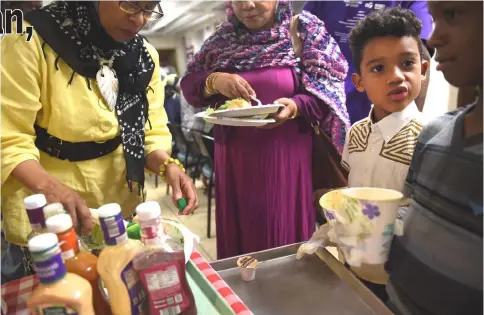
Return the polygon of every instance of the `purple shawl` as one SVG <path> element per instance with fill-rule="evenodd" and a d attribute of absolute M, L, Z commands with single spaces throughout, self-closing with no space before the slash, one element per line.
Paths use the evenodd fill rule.
<path fill-rule="evenodd" d="M 290 23 L 293 12 L 291 2 L 279 0 L 277 6 L 275 24 L 272 29 L 256 32 L 250 32 L 244 28 L 235 15 L 230 2 L 226 3 L 228 20 L 220 25 L 214 34 L 206 40 L 199 51 L 188 65 L 187 74 L 194 72 L 227 69 L 235 69 L 239 71 L 249 71 L 256 68 L 277 67 L 294 67 L 302 83 L 302 88 L 307 92 L 317 97 L 330 107 L 330 113 L 322 122 L 309 121 L 313 124 L 320 124 L 323 130 L 330 136 L 335 147 L 341 154 L 346 133 L 350 126 L 350 122 L 345 103 L 345 93 L 344 84 L 348 69 L 347 61 L 341 52 L 337 43 L 327 31 L 322 21 L 307 11 L 303 11 L 299 18 L 299 36 L 303 45 L 301 60 L 295 57 L 289 30 Z"/>

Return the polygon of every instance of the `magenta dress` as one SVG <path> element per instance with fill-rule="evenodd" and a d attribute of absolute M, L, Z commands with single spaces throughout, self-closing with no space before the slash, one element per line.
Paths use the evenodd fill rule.
<path fill-rule="evenodd" d="M 263 104 L 270 104 L 280 98 L 292 98 L 300 108 L 301 116 L 273 129 L 268 130 L 252 127 L 237 127 L 215 126 L 214 132 L 215 142 L 215 167 L 217 255 L 219 259 L 304 241 L 310 237 L 315 229 L 315 211 L 313 207 L 312 196 L 311 158 L 312 142 L 311 125 L 307 119 L 322 119 L 326 106 L 314 96 L 298 94 L 299 84 L 295 72 L 290 68 L 265 68 L 239 73 L 253 88 Z M 202 97 L 206 78 L 211 72 L 198 72 L 187 75 L 181 82 L 184 95 L 192 106 L 197 107 L 223 103 L 225 99 L 220 96 L 207 100 Z"/>

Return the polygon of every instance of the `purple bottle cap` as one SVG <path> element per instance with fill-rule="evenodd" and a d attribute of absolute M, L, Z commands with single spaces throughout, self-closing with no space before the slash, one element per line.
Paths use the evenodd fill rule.
<path fill-rule="evenodd" d="M 43 207 L 47 205 L 46 197 L 42 194 L 37 194 L 29 196 L 24 199 L 24 206 L 27 212 L 31 225 L 34 230 L 38 230 L 46 227 L 45 223 L 45 219 L 43 211 Z"/>

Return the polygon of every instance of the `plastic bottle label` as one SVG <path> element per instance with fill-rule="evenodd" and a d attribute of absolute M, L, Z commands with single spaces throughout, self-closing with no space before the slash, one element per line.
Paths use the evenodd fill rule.
<path fill-rule="evenodd" d="M 52 283 L 57 281 L 64 277 L 66 273 L 66 268 L 61 254 L 60 252 L 43 261 L 35 261 L 35 270 L 39 279 L 40 283 L 47 284 Z"/>
<path fill-rule="evenodd" d="M 126 230 L 124 224 L 121 214 L 116 215 L 111 217 L 104 218 L 100 218 L 100 224 L 103 231 L 105 243 L 109 245 L 116 245 L 124 242 L 127 238 Z"/>
<path fill-rule="evenodd" d="M 140 271 L 141 280 L 147 289 L 150 303 L 150 309 L 152 314 L 169 315 L 174 315 L 179 314 L 184 311 L 191 305 L 188 297 L 183 290 L 180 279 L 180 276 L 184 276 L 184 270 L 181 270 L 177 264 L 170 263 L 168 264 L 160 264 L 144 270 Z"/>
<path fill-rule="evenodd" d="M 31 209 L 27 210 L 27 213 L 32 229 L 37 230 L 39 230 L 46 227 L 45 219 L 42 206 L 39 208 Z"/>
<path fill-rule="evenodd" d="M 136 272 L 133 268 L 132 263 L 130 263 L 122 270 L 121 277 L 126 286 L 131 302 L 131 315 L 138 315 L 143 314 L 143 305 L 146 299 L 146 295 L 144 291 L 142 283 L 140 281 L 138 276 Z"/>
<path fill-rule="evenodd" d="M 51 306 L 45 305 L 47 306 L 40 306 L 36 308 L 36 315 L 78 315 L 78 312 L 71 308 L 64 305 L 49 305 Z"/>
<path fill-rule="evenodd" d="M 163 230 L 161 222 L 161 219 L 157 219 L 155 224 L 154 225 L 148 224 L 144 224 L 141 220 L 140 223 L 141 231 L 141 235 L 143 242 L 147 245 L 161 245 L 165 243 L 166 236 Z"/>
<path fill-rule="evenodd" d="M 67 231 L 66 232 L 57 234 L 59 241 L 62 253 L 64 260 L 67 260 L 75 256 L 75 253 L 79 252 L 79 245 L 77 237 L 75 230 L 72 228 Z"/>

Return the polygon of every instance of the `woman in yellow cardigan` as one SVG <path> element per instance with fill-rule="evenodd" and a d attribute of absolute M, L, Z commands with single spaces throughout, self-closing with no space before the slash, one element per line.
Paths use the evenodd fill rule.
<path fill-rule="evenodd" d="M 12 34 L 3 37 L 1 48 L 1 200 L 4 234 L 10 246 L 2 258 L 2 283 L 28 274 L 28 265 L 23 263 L 26 241 L 31 229 L 23 203 L 25 197 L 32 194 L 44 194 L 49 202 L 61 202 L 84 233 L 91 233 L 92 225 L 89 209 L 111 202 L 120 203 L 125 216 L 129 216 L 144 197 L 144 168 L 160 175 L 173 189 L 174 202 L 184 197 L 188 204 L 183 212 L 187 215 L 199 206 L 195 188 L 178 163 L 170 158 L 171 136 L 167 127 L 167 118 L 164 108 L 164 88 L 161 81 L 158 53 L 138 33 L 148 21 L 161 18 L 163 14 L 158 1 L 84 1 L 58 1 L 26 15 L 26 25 L 34 27 L 34 35 L 28 42 L 25 35 Z"/>

